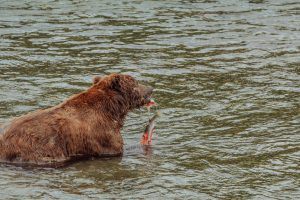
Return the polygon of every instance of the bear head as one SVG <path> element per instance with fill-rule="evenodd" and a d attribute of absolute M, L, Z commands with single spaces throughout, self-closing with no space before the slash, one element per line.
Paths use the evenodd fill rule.
<path fill-rule="evenodd" d="M 124 106 L 129 110 L 142 107 L 150 102 L 153 89 L 152 87 L 143 85 L 141 84 L 130 75 L 118 74 L 113 74 L 106 76 L 102 77 L 96 76 L 93 80 L 93 86 L 105 92 L 107 96 L 109 96 L 119 103 L 117 104 Z"/>

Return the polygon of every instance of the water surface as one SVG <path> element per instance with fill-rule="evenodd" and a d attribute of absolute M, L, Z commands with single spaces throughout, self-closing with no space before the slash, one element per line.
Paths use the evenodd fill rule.
<path fill-rule="evenodd" d="M 119 158 L 88 161 L 78 163 L 62 169 L 28 169 L 5 166 L 0 166 L 0 196 L 4 199 L 93 199 L 116 198 L 133 199 L 137 198 L 158 199 L 300 199 L 300 33 L 300 3 L 296 0 L 274 1 L 269 0 L 187 1 L 143 1 L 139 0 L 131 1 L 66 1 L 5 1 L 0 2 L 0 122 L 5 123 L 9 119 L 34 110 L 56 105 L 68 97 L 89 87 L 93 76 L 109 74 L 113 72 L 126 73 L 134 76 L 143 83 L 155 87 L 155 99 L 160 105 L 162 115 L 158 122 L 151 155 L 139 152 Z M 141 110 L 130 114 L 122 132 L 127 146 L 135 145 L 139 142 L 145 123 L 151 115 Z"/>

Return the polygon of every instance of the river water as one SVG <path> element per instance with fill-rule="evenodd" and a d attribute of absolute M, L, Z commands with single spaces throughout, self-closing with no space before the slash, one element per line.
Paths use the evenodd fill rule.
<path fill-rule="evenodd" d="M 233 0 L 219 1 L 215 0 L 129 1 L 82 1 L 78 0 L 44 1 L 0 1 L 0 122 L 4 123 L 11 118 L 35 110 L 55 105 L 72 95 L 89 87 L 93 76 L 109 74 L 113 72 L 130 74 L 142 82 L 155 88 L 155 99 L 160 105 L 161 116 L 158 121 L 151 152 L 145 155 L 142 151 L 134 150 L 121 158 L 83 161 L 61 169 L 31 169 L 7 166 L 0 166 L 0 199 L 137 199 L 300 199 L 300 193 L 300 2 L 296 0 Z M 145 125 L 151 114 L 142 109 L 129 114 L 122 133 L 127 147 L 138 144 Z"/>

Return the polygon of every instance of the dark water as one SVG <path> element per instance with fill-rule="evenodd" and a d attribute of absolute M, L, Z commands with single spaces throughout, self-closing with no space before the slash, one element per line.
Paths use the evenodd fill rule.
<path fill-rule="evenodd" d="M 152 155 L 133 154 L 117 159 L 96 160 L 78 163 L 63 169 L 26 169 L 4 166 L 0 166 L 0 199 L 102 199 L 106 198 L 187 199 L 300 199 L 300 193 L 300 24 L 300 2 L 296 0 L 275 1 L 271 0 L 185 1 L 81 1 L 77 0 L 69 1 L 2 1 L 0 3 L 0 121 L 5 122 L 9 119 L 39 108 L 44 108 L 57 104 L 72 94 L 80 92 L 89 86 L 94 75 L 103 75 L 115 72 L 129 73 L 144 83 L 156 88 L 155 97 L 160 106 L 162 117 L 158 120 Z M 147 120 L 151 115 L 142 110 L 130 114 L 123 130 L 123 134 L 127 147 L 138 143 Z"/>

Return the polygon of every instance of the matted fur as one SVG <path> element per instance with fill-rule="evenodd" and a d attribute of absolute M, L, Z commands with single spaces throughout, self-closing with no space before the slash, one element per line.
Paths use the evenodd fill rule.
<path fill-rule="evenodd" d="M 3 133 L 0 137 L 0 158 L 2 162 L 11 163 L 24 163 L 42 165 L 61 163 L 82 158 L 108 156 L 118 156 L 122 155 L 123 149 L 123 139 L 120 133 L 122 127 L 126 116 L 129 111 L 142 106 L 149 102 L 149 98 L 152 92 L 152 88 L 141 85 L 129 75 L 114 74 L 107 76 L 94 78 L 92 86 L 87 90 L 79 94 L 73 96 L 56 106 L 44 110 L 40 110 L 24 115 L 13 120 L 9 126 L 4 129 Z"/>

